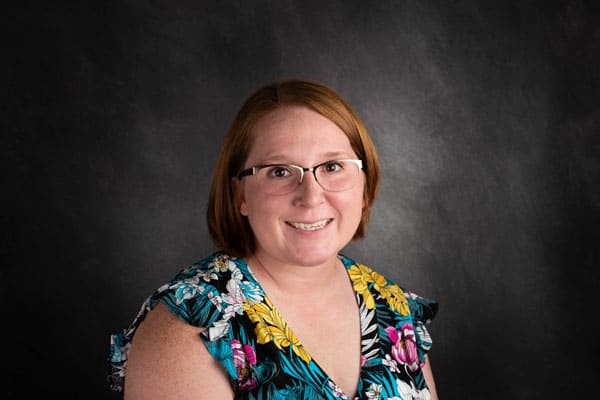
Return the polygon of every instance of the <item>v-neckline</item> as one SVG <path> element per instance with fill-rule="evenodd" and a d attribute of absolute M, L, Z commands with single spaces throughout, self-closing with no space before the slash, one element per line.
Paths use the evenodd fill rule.
<path fill-rule="evenodd" d="M 298 339 L 298 343 L 310 358 L 308 364 L 312 362 L 321 374 L 327 378 L 327 382 L 333 384 L 328 386 L 333 395 L 341 399 L 345 398 L 349 400 L 355 399 L 359 399 L 362 393 L 364 376 L 362 346 L 365 340 L 368 340 L 367 332 L 369 331 L 366 327 L 368 326 L 377 325 L 377 314 L 374 312 L 374 320 L 369 323 L 365 322 L 366 326 L 363 326 L 363 319 L 360 311 L 365 304 L 363 297 L 355 288 L 348 269 L 358 265 L 355 261 L 340 254 L 336 256 L 341 262 L 345 270 L 347 278 L 352 288 L 356 302 L 358 313 L 360 333 L 360 345 L 361 343 L 359 366 L 359 375 L 356 390 L 356 395 L 351 397 L 340 388 L 335 381 L 306 349 L 287 321 L 270 298 L 245 259 L 240 259 L 248 275 L 260 289 L 263 295 L 262 303 L 267 301 L 272 305 L 272 309 L 279 314 L 283 323 L 288 326 L 289 331 Z M 307 379 L 316 388 L 320 390 L 319 382 Z M 336 389 L 340 391 L 342 395 L 334 393 Z M 379 342 L 379 335 L 376 331 L 377 340 L 375 341 Z M 382 351 L 379 348 L 378 352 Z"/>

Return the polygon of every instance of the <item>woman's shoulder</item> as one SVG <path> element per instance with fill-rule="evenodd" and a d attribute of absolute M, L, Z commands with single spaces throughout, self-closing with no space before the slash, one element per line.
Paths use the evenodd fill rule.
<path fill-rule="evenodd" d="M 417 320 L 428 323 L 435 317 L 438 309 L 438 302 L 430 298 L 422 296 L 398 284 L 393 280 L 386 276 L 378 272 L 373 268 L 344 255 L 340 254 L 339 257 L 348 271 L 355 290 L 366 300 L 367 307 L 371 306 L 374 307 L 376 301 L 385 302 L 392 308 L 405 315 L 410 314 Z"/>
<path fill-rule="evenodd" d="M 241 266 L 246 273 L 247 267 L 245 261 L 241 258 L 231 256 L 221 251 L 217 251 L 199 260 L 192 264 L 180 269 L 172 279 L 166 284 L 162 286 L 157 290 L 158 292 L 177 283 L 186 282 L 202 281 L 208 283 L 218 281 L 229 276 L 232 272 L 240 269 Z"/>
<path fill-rule="evenodd" d="M 206 330 L 211 334 L 215 329 L 215 322 L 222 321 L 226 314 L 229 318 L 241 313 L 244 299 L 252 295 L 252 284 L 248 282 L 253 279 L 243 259 L 230 256 L 222 252 L 216 252 L 190 265 L 180 269 L 171 280 L 161 286 L 145 300 L 128 328 L 111 336 L 109 360 L 111 369 L 110 380 L 111 387 L 117 391 L 122 391 L 125 372 L 125 367 L 133 338 L 142 324 L 148 322 L 154 326 L 160 326 L 159 330 L 164 332 L 169 327 L 180 331 L 182 327 L 198 332 Z"/>
<path fill-rule="evenodd" d="M 231 296 L 235 294 L 239 297 L 243 296 L 245 287 L 249 281 L 254 281 L 245 261 L 241 258 L 234 257 L 222 252 L 216 252 L 180 270 L 170 281 L 158 288 L 148 301 L 148 308 L 153 309 L 158 302 L 163 303 L 169 311 L 189 324 L 201 327 L 205 327 L 215 320 L 227 305 L 232 302 Z"/>
<path fill-rule="evenodd" d="M 229 279 L 233 273 L 247 275 L 247 266 L 243 259 L 231 256 L 223 252 L 218 251 L 192 264 L 180 269 L 171 280 L 157 289 L 156 293 L 160 294 L 166 291 L 189 285 L 200 290 L 198 292 L 203 292 L 202 287 L 211 286 L 218 286 L 221 281 Z M 190 293 L 187 293 L 188 298 Z"/>
<path fill-rule="evenodd" d="M 160 303 L 175 317 L 189 325 L 202 328 L 210 327 L 213 323 L 221 318 L 223 313 L 230 311 L 227 307 L 234 304 L 239 305 L 243 300 L 245 293 L 249 291 L 246 287 L 251 285 L 247 281 L 253 279 L 244 260 L 218 251 L 190 265 L 180 269 L 169 281 L 161 286 L 145 299 L 129 327 L 118 335 L 113 335 L 113 341 L 129 341 L 141 323 L 152 310 Z M 119 343 L 114 343 L 117 347 L 121 347 Z M 231 296 L 234 291 L 237 296 Z"/>

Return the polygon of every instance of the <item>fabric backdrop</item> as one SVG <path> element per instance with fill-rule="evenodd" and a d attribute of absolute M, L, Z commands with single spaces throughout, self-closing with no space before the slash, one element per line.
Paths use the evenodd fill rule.
<path fill-rule="evenodd" d="M 0 290 L 3 307 L 2 399 L 54 395 L 66 399 L 114 399 L 105 382 L 109 333 L 126 328 L 146 296 L 184 266 L 214 251 L 205 223 L 205 209 L 212 168 L 229 123 L 245 97 L 263 83 L 280 78 L 299 77 L 318 80 L 334 88 L 352 104 L 369 129 L 378 148 L 382 165 L 382 187 L 365 240 L 351 244 L 344 252 L 387 275 L 403 286 L 440 302 L 439 314 L 430 329 L 434 340 L 431 358 L 441 399 L 551 399 L 583 397 L 598 377 L 598 332 L 594 326 L 599 288 L 600 150 L 600 6 L 594 1 L 257 1 L 110 1 L 20 2 L 3 14 L 2 154 L 3 178 Z"/>

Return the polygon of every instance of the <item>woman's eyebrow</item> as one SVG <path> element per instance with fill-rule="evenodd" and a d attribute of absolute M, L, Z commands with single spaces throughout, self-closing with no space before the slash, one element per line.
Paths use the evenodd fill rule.
<path fill-rule="evenodd" d="M 261 164 L 298 164 L 290 160 L 290 158 L 278 153 L 276 153 L 269 155 L 268 153 Z M 357 157 L 345 150 L 344 150 L 326 152 L 318 157 L 323 161 L 345 158 Z"/>

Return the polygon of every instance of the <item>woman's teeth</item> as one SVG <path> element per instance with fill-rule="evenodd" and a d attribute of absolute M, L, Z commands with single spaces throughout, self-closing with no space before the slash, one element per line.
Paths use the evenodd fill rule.
<path fill-rule="evenodd" d="M 287 222 L 287 224 L 297 229 L 307 231 L 312 231 L 320 229 L 326 226 L 331 220 L 332 219 L 325 219 L 311 224 L 307 224 L 298 222 Z"/>

